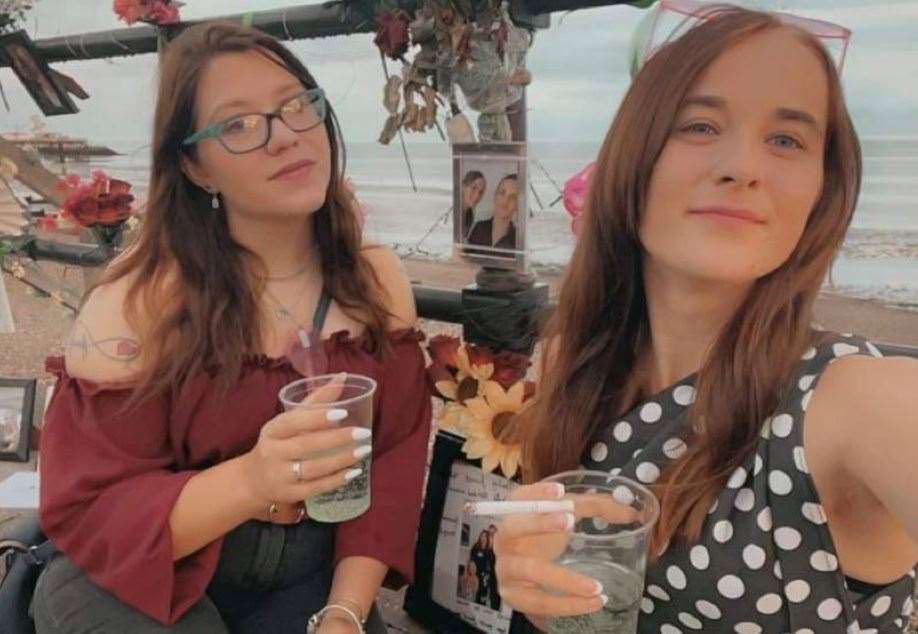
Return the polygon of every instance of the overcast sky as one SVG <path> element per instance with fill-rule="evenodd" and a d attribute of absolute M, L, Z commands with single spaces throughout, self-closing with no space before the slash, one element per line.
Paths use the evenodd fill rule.
<path fill-rule="evenodd" d="M 629 43 L 636 25 L 645 12 L 626 5 L 553 15 L 551 29 L 538 32 L 527 63 L 535 78 L 529 92 L 531 141 L 593 141 L 602 137 L 629 81 L 628 62 Z M 865 136 L 918 136 L 918 0 L 865 1 L 851 0 L 788 0 L 781 2 L 762 0 L 754 4 L 839 23 L 854 31 L 843 78 L 850 107 L 860 133 Z M 59 64 L 55 67 L 77 79 L 93 97 L 79 104 L 80 114 L 48 119 L 51 129 L 98 139 L 143 139 L 148 136 L 155 85 L 155 55 Z M 380 102 L 383 77 L 379 57 L 369 34 L 298 42 L 290 43 L 330 95 L 350 142 L 375 140 L 386 115 Z M 123 27 L 111 11 L 112 0 L 39 0 L 26 28 L 34 39 Z M 279 0 L 188 0 L 181 13 L 188 19 L 283 7 L 296 3 Z M 26 126 L 31 115 L 40 113 L 8 67 L 0 70 L 0 78 L 13 112 L 0 111 L 0 130 Z M 429 141 L 438 142 L 439 138 L 431 132 Z"/>

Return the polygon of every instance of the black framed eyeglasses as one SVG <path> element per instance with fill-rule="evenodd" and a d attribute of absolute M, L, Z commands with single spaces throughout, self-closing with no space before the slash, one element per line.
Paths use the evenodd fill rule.
<path fill-rule="evenodd" d="M 256 150 L 266 145 L 270 139 L 272 119 L 278 118 L 293 132 L 304 132 L 324 123 L 327 112 L 327 104 L 324 92 L 320 87 L 307 90 L 284 103 L 272 113 L 253 113 L 235 116 L 227 120 L 217 123 L 195 133 L 183 140 L 182 145 L 189 146 L 209 138 L 216 138 L 230 153 L 243 154 Z"/>

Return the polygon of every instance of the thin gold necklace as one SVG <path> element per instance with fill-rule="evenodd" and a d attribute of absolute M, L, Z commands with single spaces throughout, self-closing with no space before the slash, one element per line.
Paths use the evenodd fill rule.
<path fill-rule="evenodd" d="M 312 265 L 311 261 L 305 265 L 297 271 L 292 273 L 280 276 L 267 276 L 261 279 L 267 282 L 272 282 L 285 281 L 296 278 L 301 275 L 309 269 Z"/>

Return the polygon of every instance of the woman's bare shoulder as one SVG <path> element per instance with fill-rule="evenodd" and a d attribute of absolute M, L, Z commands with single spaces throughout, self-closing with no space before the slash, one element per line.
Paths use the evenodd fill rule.
<path fill-rule="evenodd" d="M 67 370 L 71 376 L 103 383 L 129 382 L 140 370 L 140 338 L 128 321 L 125 309 L 125 300 L 131 284 L 131 277 L 122 277 L 114 281 L 95 288 L 84 303 L 64 344 L 65 359 Z"/>
<path fill-rule="evenodd" d="M 380 282 L 388 294 L 388 303 L 387 308 L 391 314 L 390 325 L 391 329 L 415 327 L 417 316 L 413 293 L 409 279 L 403 263 L 396 253 L 388 247 L 377 245 L 365 245 L 362 252 L 373 267 Z"/>

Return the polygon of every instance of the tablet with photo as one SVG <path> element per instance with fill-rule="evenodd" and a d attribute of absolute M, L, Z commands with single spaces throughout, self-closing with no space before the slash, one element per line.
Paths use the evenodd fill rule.
<path fill-rule="evenodd" d="M 492 541 L 499 530 L 498 518 L 487 516 L 473 516 L 464 511 L 465 503 L 475 500 L 504 500 L 517 484 L 501 475 L 483 472 L 478 461 L 468 460 L 461 452 L 462 438 L 441 430 L 436 440 L 419 536 L 415 581 L 406 594 L 405 610 L 416 620 L 444 634 L 508 634 L 513 613 L 511 608 L 502 602 L 498 589 Z"/>

